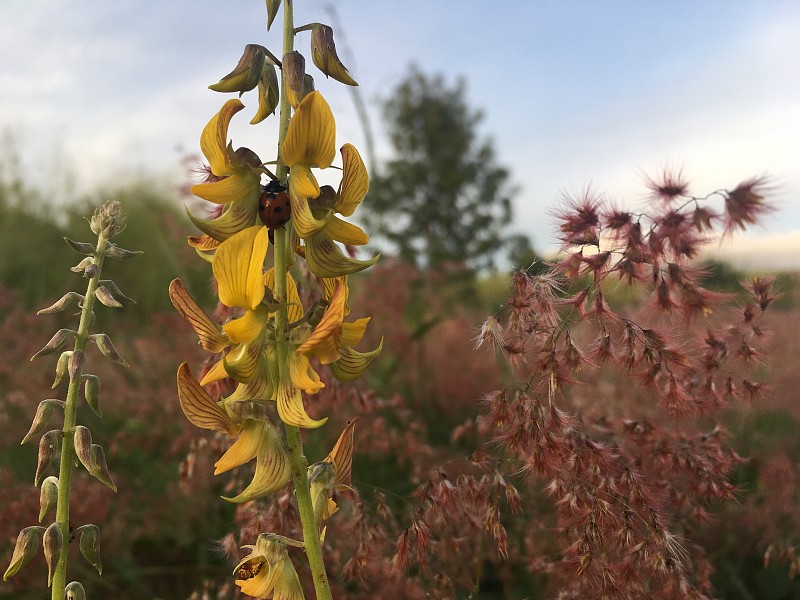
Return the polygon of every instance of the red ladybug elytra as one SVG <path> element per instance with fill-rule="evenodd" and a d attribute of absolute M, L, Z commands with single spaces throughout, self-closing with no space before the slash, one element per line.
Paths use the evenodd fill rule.
<path fill-rule="evenodd" d="M 278 181 L 270 181 L 261 194 L 259 201 L 259 216 L 262 222 L 270 229 L 275 229 L 283 226 L 291 219 L 291 206 L 289 197 L 284 188 Z"/>

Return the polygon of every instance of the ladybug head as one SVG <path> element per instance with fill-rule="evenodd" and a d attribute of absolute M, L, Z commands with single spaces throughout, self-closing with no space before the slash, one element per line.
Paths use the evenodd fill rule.
<path fill-rule="evenodd" d="M 287 190 L 286 186 L 282 185 L 278 180 L 270 180 L 264 187 L 264 191 L 271 194 L 276 194 L 281 192 L 285 192 Z"/>

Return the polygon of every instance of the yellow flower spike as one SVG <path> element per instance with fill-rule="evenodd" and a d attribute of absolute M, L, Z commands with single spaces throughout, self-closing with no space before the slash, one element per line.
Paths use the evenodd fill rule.
<path fill-rule="evenodd" d="M 215 254 L 212 264 L 212 271 L 217 281 L 220 301 L 226 306 L 253 309 L 262 301 L 265 291 L 263 283 L 263 264 L 267 253 L 269 241 L 266 227 L 257 227 L 246 229 L 232 236 L 220 245 Z"/>
<path fill-rule="evenodd" d="M 341 358 L 330 365 L 331 371 L 338 380 L 344 382 L 350 382 L 359 378 L 381 353 L 383 342 L 382 338 L 379 347 L 372 351 L 363 353 L 346 346 L 341 349 Z"/>
<path fill-rule="evenodd" d="M 346 295 L 345 286 L 340 284 L 336 289 L 328 307 L 320 321 L 311 334 L 296 350 L 297 354 L 310 353 L 318 357 L 323 364 L 327 364 L 339 358 L 339 344 L 341 336 L 341 328 L 344 317 L 344 308 Z"/>
<path fill-rule="evenodd" d="M 314 394 L 326 386 L 321 381 L 318 375 L 311 366 L 307 356 L 294 352 L 289 355 L 288 362 L 290 379 L 293 386 L 309 394 Z"/>
<path fill-rule="evenodd" d="M 256 468 L 253 480 L 241 493 L 232 498 L 221 497 L 225 500 L 234 503 L 241 503 L 251 501 L 274 492 L 284 487 L 291 480 L 291 468 L 289 458 L 282 442 L 274 428 L 267 421 L 262 421 L 263 427 L 256 456 Z"/>
<path fill-rule="evenodd" d="M 257 421 L 248 419 L 245 422 L 241 432 L 235 441 L 214 465 L 214 475 L 218 475 L 231 469 L 245 464 L 256 457 L 257 452 L 261 439 L 265 425 L 265 421 Z"/>
<path fill-rule="evenodd" d="M 290 168 L 296 165 L 316 166 L 323 169 L 328 167 L 332 164 L 335 154 L 335 122 L 329 105 L 317 90 L 307 95 L 299 105 L 290 123 L 286 138 L 281 149 L 281 161 Z"/>
<path fill-rule="evenodd" d="M 254 310 L 249 310 L 241 317 L 228 322 L 223 326 L 223 330 L 231 342 L 235 344 L 241 343 L 247 344 L 254 340 L 263 330 L 267 323 L 268 308 L 264 306 L 260 306 Z"/>
<path fill-rule="evenodd" d="M 367 260 L 358 260 L 345 256 L 325 230 L 306 240 L 304 248 L 306 261 L 310 270 L 319 277 L 330 278 L 352 274 L 368 268 L 376 263 L 380 257 L 380 253 Z"/>
<path fill-rule="evenodd" d="M 343 161 L 343 174 L 337 195 L 335 210 L 344 216 L 351 216 L 367 194 L 369 187 L 369 180 L 366 167 L 356 148 L 350 144 L 345 144 L 340 150 Z"/>
<path fill-rule="evenodd" d="M 229 377 L 228 373 L 225 371 L 223 359 L 221 359 L 212 366 L 204 376 L 200 382 L 200 385 L 203 386 L 225 379 Z"/>
<path fill-rule="evenodd" d="M 343 347 L 354 347 L 360 342 L 364 335 L 368 324 L 372 317 L 366 317 L 357 320 L 351 323 L 342 323 L 342 334 L 340 344 Z"/>
<path fill-rule="evenodd" d="M 333 216 L 333 212 L 328 212 L 327 216 L 321 219 L 314 218 L 307 199 L 319 197 L 320 189 L 318 183 L 309 169 L 303 165 L 298 165 L 292 168 L 289 184 L 289 194 L 291 205 L 292 222 L 299 238 L 305 239 L 318 233 L 324 229 Z"/>
<path fill-rule="evenodd" d="M 290 273 L 287 272 L 287 287 L 286 291 L 287 295 L 286 299 L 288 316 L 288 322 L 293 323 L 301 319 L 305 313 L 299 295 L 296 283 Z M 274 292 L 274 269 L 269 269 L 264 275 L 264 286 Z"/>
<path fill-rule="evenodd" d="M 227 434 L 232 437 L 236 436 L 239 430 L 238 426 L 234 423 L 224 410 L 209 396 L 193 376 L 187 363 L 182 363 L 178 369 L 177 378 L 178 395 L 181 407 L 188 420 L 193 424 L 201 428 L 219 431 Z"/>
<path fill-rule="evenodd" d="M 344 244 L 359 246 L 366 245 L 369 241 L 369 236 L 362 229 L 357 226 L 342 220 L 333 215 L 327 223 L 326 230 L 327 234 L 334 240 Z"/>
<path fill-rule="evenodd" d="M 208 123 L 202 131 L 200 143 L 202 153 L 209 163 L 212 173 L 219 178 L 233 174 L 233 165 L 231 161 L 232 152 L 229 151 L 227 138 L 230 121 L 235 114 L 244 108 L 244 104 L 239 99 L 231 99 L 226 102 L 220 110 Z"/>
<path fill-rule="evenodd" d="M 217 324 L 212 321 L 187 292 L 181 280 L 177 278 L 170 283 L 169 290 L 169 296 L 173 305 L 180 314 L 192 327 L 200 338 L 199 343 L 205 350 L 215 353 L 220 352 L 230 344 L 230 340 L 222 332 Z"/>
<path fill-rule="evenodd" d="M 278 413 L 282 421 L 287 424 L 292 426 L 312 429 L 320 427 L 327 421 L 327 417 L 319 420 L 315 420 L 308 416 L 303 405 L 302 395 L 299 389 L 294 387 L 289 380 L 281 380 L 278 385 L 277 404 Z"/>

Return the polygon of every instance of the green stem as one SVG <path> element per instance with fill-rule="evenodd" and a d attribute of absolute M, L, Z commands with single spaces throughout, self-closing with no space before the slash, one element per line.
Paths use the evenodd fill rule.
<path fill-rule="evenodd" d="M 333 600 L 325 568 L 319 535 L 313 509 L 307 473 L 308 463 L 304 453 L 299 427 L 285 425 L 286 435 L 290 453 L 290 459 L 293 483 L 302 525 L 304 548 L 312 574 L 317 600 Z M 285 302 L 287 285 L 286 272 L 287 268 L 288 238 L 285 228 L 274 229 L 274 249 L 275 296 L 278 302 Z M 282 305 L 276 313 L 276 334 L 279 377 L 288 377 L 287 362 L 289 349 L 287 342 L 288 316 L 286 306 Z M 293 19 L 293 0 L 284 0 L 283 56 L 293 51 L 294 34 Z M 286 137 L 291 115 L 291 107 L 282 84 L 281 93 L 279 131 L 279 161 L 281 147 Z M 278 163 L 277 172 L 278 181 L 285 182 L 288 175 L 288 169 L 285 165 Z"/>
<path fill-rule="evenodd" d="M 65 412 L 62 437 L 56 516 L 56 522 L 60 524 L 62 535 L 62 547 L 53 578 L 51 593 L 52 600 L 63 600 L 65 595 L 69 531 L 70 492 L 72 471 L 75 455 L 73 440 L 73 432 L 76 422 L 81 376 L 81 369 L 71 375 L 65 405 Z M 79 326 L 75 341 L 74 353 L 84 352 L 87 346 L 95 299 L 94 294 L 98 287 L 107 243 L 107 237 L 101 232 L 98 237 L 95 255 L 96 275 L 89 280 L 83 304 Z"/>

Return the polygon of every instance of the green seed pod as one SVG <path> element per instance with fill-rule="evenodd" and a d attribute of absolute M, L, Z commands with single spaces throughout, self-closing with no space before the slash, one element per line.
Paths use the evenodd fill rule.
<path fill-rule="evenodd" d="M 58 488 L 58 478 L 55 476 L 48 476 L 42 483 L 40 493 L 40 511 L 38 521 L 41 523 L 49 510 L 57 504 Z"/>
<path fill-rule="evenodd" d="M 60 356 L 57 363 L 55 371 L 55 379 L 53 385 L 52 383 L 51 389 L 55 389 L 60 383 L 68 370 L 68 366 L 70 358 L 74 351 L 64 351 Z"/>
<path fill-rule="evenodd" d="M 56 408 L 60 407 L 62 410 L 65 406 L 65 402 L 57 399 L 47 399 L 40 402 L 30 428 L 28 432 L 23 439 L 21 444 L 25 444 L 34 436 L 40 433 L 48 424 Z"/>
<path fill-rule="evenodd" d="M 95 343 L 103 355 L 111 361 L 126 367 L 129 366 L 127 362 L 119 356 L 115 348 L 108 335 L 102 333 L 100 334 L 94 334 L 89 336 L 89 340 Z"/>
<path fill-rule="evenodd" d="M 43 435 L 40 440 L 37 464 L 34 485 L 38 487 L 44 475 L 44 472 L 53 461 L 56 455 L 60 453 L 62 435 L 62 431 L 58 430 L 51 430 Z"/>
<path fill-rule="evenodd" d="M 86 374 L 82 376 L 84 380 L 84 396 L 87 403 L 91 409 L 98 417 L 102 417 L 102 413 L 99 406 L 100 386 L 100 380 L 96 375 Z"/>
<path fill-rule="evenodd" d="M 84 299 L 84 296 L 73 291 L 70 291 L 49 307 L 42 309 L 37 312 L 37 315 L 58 313 L 70 309 L 76 308 L 80 306 Z"/>
<path fill-rule="evenodd" d="M 86 600 L 86 593 L 81 583 L 76 581 L 73 581 L 68 584 L 65 589 L 65 600 Z"/>
<path fill-rule="evenodd" d="M 54 521 L 45 531 L 43 537 L 43 551 L 48 567 L 48 587 L 52 586 L 52 577 L 54 569 L 59 560 L 63 547 L 63 536 L 60 524 Z"/>
<path fill-rule="evenodd" d="M 64 237 L 65 242 L 75 251 L 80 254 L 91 255 L 95 253 L 96 250 L 93 244 L 83 242 L 79 242 L 72 240 L 68 237 Z"/>
<path fill-rule="evenodd" d="M 18 535 L 10 563 L 2 579 L 6 581 L 18 572 L 31 560 L 38 550 L 41 534 L 46 530 L 42 527 L 36 526 L 32 526 L 22 530 Z"/>
<path fill-rule="evenodd" d="M 99 284 L 107 289 L 115 299 L 123 305 L 125 305 L 129 303 L 136 304 L 134 300 L 126 296 L 112 280 L 100 280 Z M 258 162 L 260 165 L 260 160 Z"/>
<path fill-rule="evenodd" d="M 48 342 L 44 347 L 31 357 L 31 361 L 42 356 L 54 353 L 62 350 L 69 338 L 75 339 L 74 338 L 77 333 L 69 329 L 60 329 Z"/>
<path fill-rule="evenodd" d="M 124 260 L 130 259 L 142 254 L 142 251 L 133 251 L 122 248 L 112 243 L 108 243 L 104 253 L 107 257 L 115 259 Z"/>
<path fill-rule="evenodd" d="M 99 575 L 102 575 L 102 565 L 99 552 L 100 546 L 99 538 L 100 532 L 99 528 L 93 524 L 86 524 L 76 529 L 75 534 L 80 534 L 80 538 L 79 545 L 81 553 L 87 561 L 97 569 Z"/>

